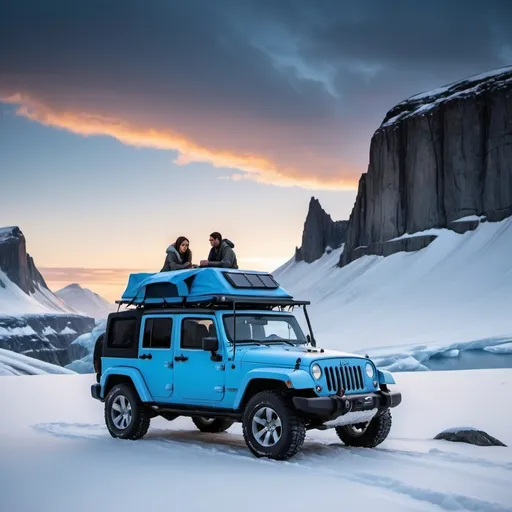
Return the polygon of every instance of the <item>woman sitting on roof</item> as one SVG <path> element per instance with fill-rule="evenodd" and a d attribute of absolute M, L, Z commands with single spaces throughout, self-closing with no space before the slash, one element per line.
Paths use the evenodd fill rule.
<path fill-rule="evenodd" d="M 192 268 L 192 253 L 189 247 L 190 242 L 185 236 L 181 236 L 177 238 L 176 242 L 168 247 L 166 251 L 167 255 L 163 267 L 160 272 L 162 272 Z"/>

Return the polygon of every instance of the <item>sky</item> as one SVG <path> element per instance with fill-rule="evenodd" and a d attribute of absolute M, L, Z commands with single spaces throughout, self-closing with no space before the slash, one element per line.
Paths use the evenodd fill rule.
<path fill-rule="evenodd" d="M 130 271 L 160 271 L 167 246 L 181 235 L 189 236 L 195 264 L 209 254 L 208 235 L 214 230 L 233 241 L 241 267 L 272 270 L 289 259 L 300 242 L 310 196 L 316 196 L 333 219 L 348 219 L 354 203 L 358 179 L 367 168 L 370 139 L 389 109 L 407 97 L 484 71 L 512 64 L 512 1 L 504 1 L 314 0 L 135 1 L 3 0 L 0 7 L 0 226 L 18 225 L 27 237 L 27 248 L 53 290 L 75 281 L 112 300 L 119 297 Z"/>

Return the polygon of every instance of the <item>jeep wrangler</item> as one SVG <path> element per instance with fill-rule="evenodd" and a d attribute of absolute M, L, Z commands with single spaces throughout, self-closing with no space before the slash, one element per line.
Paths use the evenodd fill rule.
<path fill-rule="evenodd" d="M 369 358 L 317 347 L 306 308 L 309 302 L 294 300 L 268 273 L 227 269 L 206 268 L 151 274 L 131 274 L 127 289 L 118 303 L 127 305 L 127 309 L 109 314 L 105 334 L 98 339 L 94 357 L 97 381 L 91 388 L 92 397 L 104 403 L 105 424 L 113 437 L 134 440 L 142 438 L 148 430 L 152 417 L 161 416 L 170 421 L 180 416 L 189 416 L 201 432 L 223 432 L 236 422 L 241 422 L 245 443 L 254 456 L 282 460 L 290 459 L 302 448 L 307 429 L 334 429 L 341 440 L 348 446 L 374 447 L 383 442 L 389 434 L 392 421 L 390 410 L 401 403 L 401 393 L 389 391 L 388 385 L 396 383 L 389 372 L 379 370 Z M 305 335 L 292 310 L 302 306 L 309 334 Z"/>

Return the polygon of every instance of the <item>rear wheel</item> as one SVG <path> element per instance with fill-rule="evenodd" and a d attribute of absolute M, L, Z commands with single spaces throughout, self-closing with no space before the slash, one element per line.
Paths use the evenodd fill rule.
<path fill-rule="evenodd" d="M 294 456 L 301 448 L 304 442 L 306 433 L 304 422 L 296 413 L 288 396 L 284 393 L 276 391 L 264 391 L 257 394 L 249 400 L 244 413 L 243 422 L 243 433 L 245 441 L 250 451 L 257 457 L 265 457 L 277 460 L 286 460 Z"/>
<path fill-rule="evenodd" d="M 100 380 L 102 371 L 101 364 L 101 360 L 103 349 L 104 334 L 101 334 L 97 339 L 94 347 L 93 356 L 93 363 L 94 369 L 96 373 L 96 380 L 99 384 Z"/>
<path fill-rule="evenodd" d="M 202 432 L 215 433 L 219 433 L 224 431 L 230 428 L 235 422 L 229 419 L 219 418 L 197 417 L 199 416 L 191 418 L 196 427 Z"/>
<path fill-rule="evenodd" d="M 380 415 L 373 418 L 370 422 L 358 424 L 341 426 L 335 428 L 337 434 L 344 444 L 348 446 L 373 448 L 382 443 L 388 437 L 392 424 L 392 419 L 390 409 Z"/>
<path fill-rule="evenodd" d="M 147 432 L 149 428 L 151 416 L 150 411 L 140 400 L 137 393 L 131 385 L 124 383 L 114 386 L 109 393 L 105 402 L 104 416 L 106 425 L 112 437 L 117 438 L 133 440 L 141 439 Z"/>

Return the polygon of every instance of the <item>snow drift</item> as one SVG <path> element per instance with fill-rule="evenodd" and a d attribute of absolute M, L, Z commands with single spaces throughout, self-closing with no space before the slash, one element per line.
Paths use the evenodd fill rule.
<path fill-rule="evenodd" d="M 438 236 L 427 248 L 411 253 L 402 252 L 389 256 L 364 256 L 341 268 L 336 267 L 344 247 L 325 255 L 314 263 L 296 262 L 292 259 L 272 274 L 297 299 L 312 300 L 310 311 L 316 337 L 322 346 L 361 353 L 367 353 L 381 365 L 395 371 L 426 369 L 422 364 L 433 357 L 459 357 L 461 350 L 482 349 L 490 353 L 508 352 L 512 338 L 512 324 L 510 320 L 510 306 L 512 299 L 512 218 L 494 223 L 488 222 L 480 224 L 476 230 L 460 234 L 447 229 L 429 230 Z"/>

